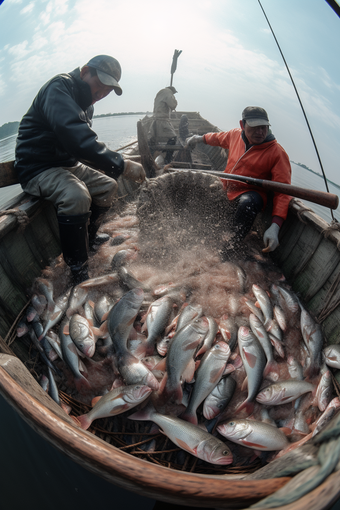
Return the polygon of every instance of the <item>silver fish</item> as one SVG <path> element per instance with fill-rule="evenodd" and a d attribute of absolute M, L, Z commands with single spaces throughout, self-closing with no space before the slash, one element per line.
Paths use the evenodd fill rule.
<path fill-rule="evenodd" d="M 69 333 L 72 339 L 76 346 L 82 353 L 91 358 L 95 352 L 95 338 L 93 332 L 87 319 L 78 314 L 73 314 L 70 319 L 69 326 Z"/>
<path fill-rule="evenodd" d="M 275 383 L 267 387 L 257 394 L 256 401 L 265 405 L 279 405 L 287 403 L 292 401 L 296 399 L 302 395 L 308 392 L 312 392 L 316 387 L 306 381 L 301 381 L 290 379 Z"/>
<path fill-rule="evenodd" d="M 217 323 L 213 317 L 207 316 L 206 315 L 207 322 L 208 320 L 209 327 L 208 331 L 205 337 L 202 345 L 197 353 L 196 357 L 200 356 L 208 351 L 212 346 L 216 338 L 216 337 L 219 327 Z M 230 347 L 229 345 L 229 348 L 231 351 Z"/>
<path fill-rule="evenodd" d="M 223 377 L 212 391 L 206 398 L 204 402 L 203 409 L 203 415 L 206 419 L 210 420 L 214 418 L 224 410 L 231 399 L 233 395 L 236 388 L 236 381 L 230 376 L 226 376 L 228 377 Z"/>
<path fill-rule="evenodd" d="M 85 302 L 87 298 L 88 294 L 88 290 L 84 288 L 80 285 L 78 285 L 74 287 L 73 286 L 72 291 L 69 300 L 66 315 L 69 318 L 80 309 Z"/>
<path fill-rule="evenodd" d="M 288 369 L 290 377 L 293 379 L 303 380 L 304 379 L 303 372 L 303 368 L 302 366 L 297 359 L 292 356 L 288 356 L 287 361 Z"/>
<path fill-rule="evenodd" d="M 325 411 L 331 399 L 333 388 L 332 376 L 330 371 L 326 370 L 322 375 L 318 384 L 316 392 L 316 398 L 318 407 L 321 412 Z"/>
<path fill-rule="evenodd" d="M 237 343 L 237 339 L 238 327 L 236 323 L 234 318 L 231 318 L 225 315 L 223 315 L 219 321 L 219 330 L 225 342 L 227 342 L 229 346 L 231 351 L 233 351 Z"/>
<path fill-rule="evenodd" d="M 318 323 L 316 323 L 309 313 L 303 308 L 301 310 L 301 330 L 304 342 L 308 350 L 310 359 L 308 366 L 305 372 L 305 377 L 311 377 L 316 376 L 319 372 L 320 367 L 321 363 L 321 352 L 323 344 L 323 336 L 322 332 L 321 327 Z"/>
<path fill-rule="evenodd" d="M 194 356 L 201 345 L 208 330 L 209 324 L 204 316 L 194 320 L 179 330 L 174 336 L 166 357 L 166 374 L 162 383 L 161 391 L 163 394 L 163 398 L 173 399 L 176 403 L 180 403 L 183 395 L 182 388 L 182 382 L 187 381 L 191 381 L 195 370 L 195 365 Z"/>
<path fill-rule="evenodd" d="M 252 286 L 252 290 L 258 302 L 263 313 L 265 319 L 264 324 L 266 328 L 268 324 L 273 318 L 273 306 L 268 295 L 259 285 L 253 284 Z"/>
<path fill-rule="evenodd" d="M 87 430 L 94 420 L 107 417 L 115 416 L 135 407 L 142 402 L 145 401 L 152 391 L 150 387 L 145 385 L 135 384 L 116 388 L 110 391 L 98 399 L 94 399 L 96 402 L 92 409 L 87 413 L 76 418 L 80 422 L 82 429 Z"/>
<path fill-rule="evenodd" d="M 263 324 L 254 314 L 250 314 L 249 319 L 250 326 L 252 331 L 259 341 L 263 349 L 267 359 L 267 363 L 264 370 L 263 375 L 264 377 L 269 376 L 274 380 L 277 380 L 279 376 L 279 371 L 277 363 L 274 358 L 272 346 L 269 336 Z"/>
<path fill-rule="evenodd" d="M 111 270 L 116 271 L 130 260 L 133 258 L 136 253 L 136 251 L 134 250 L 128 249 L 126 250 L 121 250 L 116 253 L 113 257 L 111 263 Z"/>
<path fill-rule="evenodd" d="M 315 427 L 313 431 L 312 437 L 313 437 L 321 431 L 329 422 L 333 417 L 340 407 L 340 401 L 338 397 L 335 397 L 328 405 L 326 409 L 323 413 L 318 419 L 315 423 Z"/>
<path fill-rule="evenodd" d="M 189 403 L 181 418 L 194 424 L 198 423 L 196 411 L 198 407 L 211 392 L 221 379 L 228 360 L 230 355 L 230 349 L 227 343 L 222 340 L 213 345 L 210 350 L 205 353 L 196 372 L 194 388 L 190 397 Z"/>
<path fill-rule="evenodd" d="M 233 463 L 233 457 L 229 448 L 219 439 L 215 437 L 208 432 L 199 427 L 174 416 L 169 416 L 158 413 L 153 409 L 149 407 L 129 417 L 129 419 L 146 420 L 150 420 L 157 424 L 165 435 L 175 444 L 179 447 L 198 458 L 212 464 L 221 465 L 227 465 Z"/>
<path fill-rule="evenodd" d="M 284 312 L 280 306 L 276 305 L 275 304 L 273 310 L 274 316 L 279 326 L 282 331 L 286 331 L 287 327 L 286 317 L 285 316 Z"/>
<path fill-rule="evenodd" d="M 104 294 L 97 300 L 94 306 L 94 313 L 96 318 L 100 325 L 104 320 L 106 320 L 109 313 L 109 312 L 114 305 L 116 301 L 109 296 Z"/>
<path fill-rule="evenodd" d="M 167 336 L 163 338 L 162 338 L 157 341 L 157 351 L 160 356 L 164 356 L 166 355 L 171 344 L 173 339 L 173 335 L 172 337 Z"/>
<path fill-rule="evenodd" d="M 144 298 L 144 291 L 140 288 L 136 288 L 126 293 L 110 310 L 107 321 L 108 329 L 114 347 L 116 351 L 127 350 L 127 341 L 134 322 L 138 314 Z"/>
<path fill-rule="evenodd" d="M 217 431 L 222 435 L 233 442 L 247 447 L 253 449 L 263 451 L 274 451 L 284 449 L 289 443 L 283 432 L 279 429 L 267 423 L 260 421 L 244 419 L 232 419 L 232 421 L 221 423 L 217 426 Z"/>
<path fill-rule="evenodd" d="M 62 318 L 64 314 L 67 307 L 71 291 L 71 287 L 68 291 L 55 300 L 55 306 L 52 312 L 47 311 L 44 317 L 44 324 L 43 322 L 44 329 L 42 333 L 42 337 L 46 335 L 46 333 L 56 325 Z"/>
<path fill-rule="evenodd" d="M 79 393 L 83 392 L 90 389 L 90 384 L 88 380 L 80 373 L 79 368 L 79 358 L 76 347 L 69 334 L 69 319 L 66 317 L 61 324 L 59 331 L 59 336 L 61 343 L 61 347 L 63 359 L 73 373 L 76 388 Z"/>
<path fill-rule="evenodd" d="M 46 335 L 46 339 L 50 344 L 53 349 L 61 359 L 63 359 L 62 355 L 61 346 L 60 340 L 57 334 L 52 330 L 47 333 Z"/>
<path fill-rule="evenodd" d="M 147 312 L 145 325 L 148 333 L 147 338 L 147 344 L 146 355 L 153 355 L 155 348 L 155 344 L 158 338 L 163 332 L 165 328 L 169 321 L 173 308 L 174 302 L 169 296 L 165 296 L 158 299 L 151 304 Z"/>
<path fill-rule="evenodd" d="M 256 306 L 252 301 L 248 300 L 246 300 L 245 303 L 246 305 L 255 316 L 263 323 L 265 322 L 265 319 L 261 309 Z"/>
<path fill-rule="evenodd" d="M 193 320 L 202 316 L 203 310 L 201 306 L 202 305 L 198 305 L 184 304 L 181 311 L 177 322 L 176 331 L 178 331 L 186 325 Z"/>
<path fill-rule="evenodd" d="M 49 385 L 48 392 L 52 399 L 59 405 L 60 405 L 60 401 L 59 396 L 57 385 L 55 381 L 54 376 L 52 371 L 49 366 L 48 369 L 48 373 Z"/>
<path fill-rule="evenodd" d="M 257 393 L 262 381 L 263 372 L 266 365 L 266 357 L 262 347 L 258 340 L 249 328 L 241 326 L 238 331 L 238 342 L 241 356 L 246 372 L 248 380 L 248 395 L 246 401 L 236 410 L 239 411 L 245 407 L 249 413 L 253 407 L 251 404 Z"/>
<path fill-rule="evenodd" d="M 121 265 L 118 269 L 118 276 L 120 280 L 124 285 L 130 289 L 139 288 L 143 289 L 143 291 L 148 292 L 150 292 L 150 288 L 142 282 L 137 279 L 130 273 L 126 267 L 122 266 Z"/>
<path fill-rule="evenodd" d="M 118 283 L 119 279 L 117 272 L 112 272 L 114 273 L 106 274 L 106 275 L 93 278 L 86 280 L 80 284 L 78 286 L 84 289 L 85 289 L 116 283 Z"/>
<path fill-rule="evenodd" d="M 285 305 L 291 313 L 296 314 L 299 310 L 300 306 L 300 302 L 296 295 L 291 291 L 288 290 L 281 286 L 276 286 L 276 289 L 273 285 L 271 290 L 276 290 L 281 297 L 283 301 L 281 307 L 284 303 Z"/>
<path fill-rule="evenodd" d="M 159 390 L 159 383 L 156 377 L 146 366 L 143 362 L 134 356 L 127 350 L 122 350 L 118 353 L 116 363 L 120 374 L 126 385 L 141 384 L 146 385 L 155 390 Z"/>
<path fill-rule="evenodd" d="M 325 359 L 325 363 L 329 366 L 335 368 L 340 369 L 340 344 L 331 344 L 323 349 L 323 354 Z"/>
<path fill-rule="evenodd" d="M 47 301 L 45 297 L 46 296 L 34 294 L 31 299 L 32 306 L 34 307 L 40 317 L 43 316 L 47 306 Z"/>
<path fill-rule="evenodd" d="M 35 282 L 35 286 L 37 290 L 38 293 L 43 295 L 46 298 L 47 302 L 47 308 L 51 313 L 53 310 L 55 305 L 54 301 L 53 296 L 54 291 L 52 282 L 46 279 L 42 278 L 37 278 Z"/>

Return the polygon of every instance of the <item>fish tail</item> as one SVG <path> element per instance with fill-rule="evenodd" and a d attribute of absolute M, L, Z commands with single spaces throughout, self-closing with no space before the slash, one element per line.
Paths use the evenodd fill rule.
<path fill-rule="evenodd" d="M 198 423 L 196 412 L 186 409 L 180 416 L 180 418 L 186 421 L 195 425 L 199 424 Z"/>
<path fill-rule="evenodd" d="M 84 376 L 80 375 L 80 377 L 76 378 L 75 379 L 75 384 L 76 388 L 79 393 L 87 393 L 85 392 L 91 389 L 91 386 L 89 382 Z"/>
<path fill-rule="evenodd" d="M 80 425 L 83 430 L 87 430 L 90 426 L 92 422 L 92 421 L 88 416 L 87 414 L 83 414 L 85 415 L 78 416 L 77 419 L 80 423 Z"/>
<path fill-rule="evenodd" d="M 149 405 L 142 409 L 137 411 L 129 416 L 128 415 L 128 419 L 134 420 L 147 421 L 151 420 L 152 415 L 154 411 L 153 405 Z"/>
<path fill-rule="evenodd" d="M 242 410 L 245 409 L 247 413 L 249 416 L 253 413 L 254 409 L 255 406 L 253 402 L 248 402 L 250 401 L 246 400 L 235 410 L 236 415 L 237 414 Z"/>
<path fill-rule="evenodd" d="M 279 368 L 278 363 L 274 360 L 270 360 L 272 361 L 268 361 L 263 373 L 264 378 L 266 378 L 267 375 L 269 379 L 276 381 L 277 381 L 279 377 Z"/>

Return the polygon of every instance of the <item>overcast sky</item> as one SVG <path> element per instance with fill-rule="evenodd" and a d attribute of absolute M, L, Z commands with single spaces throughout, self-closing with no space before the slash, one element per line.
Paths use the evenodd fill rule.
<path fill-rule="evenodd" d="M 67 72 L 85 64 L 91 57 L 100 54 L 109 54 L 118 59 L 122 68 L 122 96 L 111 94 L 95 106 L 95 114 L 152 110 L 154 97 L 158 90 L 170 84 L 170 71 L 174 49 L 182 50 L 173 82 L 177 89 L 178 111 L 196 111 L 222 130 L 237 127 L 243 108 L 250 105 L 262 106 L 267 110 L 275 136 L 288 153 L 291 160 L 305 164 L 317 172 L 321 171 L 302 111 L 283 61 L 260 6 L 258 0 L 174 0 L 168 3 L 155 0 L 5 0 L 0 1 L 0 124 L 21 119 L 41 86 L 58 72 Z M 261 0 L 294 79 L 309 121 L 327 177 L 340 185 L 339 143 L 340 123 L 340 20 L 325 0 Z"/>

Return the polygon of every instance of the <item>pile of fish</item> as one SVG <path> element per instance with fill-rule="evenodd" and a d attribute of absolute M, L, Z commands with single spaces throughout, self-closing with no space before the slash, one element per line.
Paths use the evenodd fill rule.
<path fill-rule="evenodd" d="M 56 278 L 38 278 L 34 285 L 31 303 L 24 321 L 18 325 L 17 335 L 28 341 L 40 356 L 46 371 L 41 377 L 41 383 L 54 400 L 70 412 L 59 399 L 58 387 L 66 388 L 69 394 L 94 407 L 87 413 L 73 418 L 80 427 L 87 430 L 95 420 L 125 413 L 127 419 L 152 422 L 179 448 L 208 463 L 221 465 L 250 463 L 259 456 L 267 462 L 303 443 L 321 430 L 339 409 L 340 401 L 335 395 L 331 367 L 340 368 L 340 346 L 334 345 L 325 348 L 321 327 L 310 315 L 279 273 L 256 261 L 220 262 L 217 256 L 206 249 L 198 256 L 196 251 L 188 254 L 186 260 L 165 270 L 150 266 L 139 257 L 136 233 L 136 218 L 131 217 L 119 230 L 119 218 L 109 227 L 114 239 L 102 247 L 94 257 L 105 273 L 56 294 Z"/>

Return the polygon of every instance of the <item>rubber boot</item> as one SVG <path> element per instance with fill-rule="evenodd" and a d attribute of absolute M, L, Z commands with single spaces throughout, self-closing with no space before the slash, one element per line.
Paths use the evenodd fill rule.
<path fill-rule="evenodd" d="M 87 263 L 88 259 L 88 232 L 87 228 L 88 224 L 88 220 L 90 213 L 86 213 L 81 215 L 59 215 L 57 216 L 59 228 L 61 247 L 65 263 L 70 267 L 72 275 L 72 281 L 73 285 L 77 285 L 82 282 L 88 279 L 88 267 Z"/>
<path fill-rule="evenodd" d="M 105 215 L 109 211 L 110 207 L 102 207 L 92 204 L 91 207 L 91 212 L 90 221 L 88 229 L 89 237 L 89 245 L 90 251 L 94 251 L 97 247 L 106 242 L 110 240 L 110 236 L 107 234 L 97 234 L 98 229 L 99 229 Z"/>
<path fill-rule="evenodd" d="M 175 151 L 171 150 L 167 150 L 165 156 L 164 160 L 165 164 L 169 164 L 172 160 L 173 152 Z M 177 138 L 175 137 L 168 139 L 167 144 L 168 145 L 175 145 L 176 143 Z"/>

